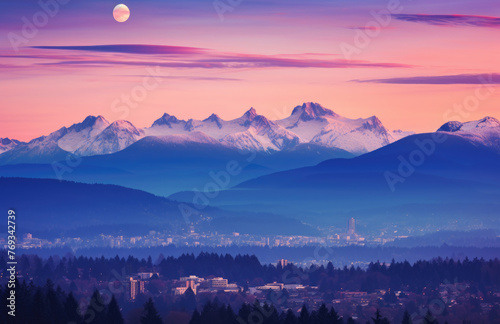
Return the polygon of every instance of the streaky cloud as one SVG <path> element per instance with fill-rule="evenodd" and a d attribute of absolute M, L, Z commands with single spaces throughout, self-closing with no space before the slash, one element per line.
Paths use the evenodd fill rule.
<path fill-rule="evenodd" d="M 496 17 L 483 16 L 467 15 L 440 15 L 418 14 L 393 14 L 392 16 L 396 19 L 409 22 L 431 24 L 429 25 L 448 26 L 464 26 L 481 27 L 500 28 L 500 18 Z"/>
<path fill-rule="evenodd" d="M 93 66 L 100 67 L 117 65 L 130 66 L 155 66 L 175 68 L 191 68 L 214 69 L 270 68 L 408 68 L 413 66 L 404 64 L 392 63 L 373 63 L 360 61 L 354 62 L 342 60 L 334 61 L 287 60 L 274 59 L 266 60 L 235 60 L 229 59 L 227 60 L 208 60 L 187 62 L 135 61 L 103 60 L 75 61 L 64 61 L 49 63 L 36 63 L 36 65 L 45 66 Z"/>
<path fill-rule="evenodd" d="M 43 49 L 63 50 L 84 51 L 100 52 L 111 53 L 141 54 L 153 55 L 156 54 L 201 54 L 207 51 L 206 49 L 194 47 L 173 46 L 161 45 L 139 44 L 111 44 L 107 45 L 97 45 L 75 46 L 33 46 L 30 48 Z"/>
<path fill-rule="evenodd" d="M 482 74 L 466 74 L 454 75 L 432 76 L 403 77 L 399 78 L 374 79 L 366 80 L 352 80 L 353 82 L 366 83 L 374 83 L 397 84 L 427 84 L 431 85 L 433 84 L 437 85 L 456 84 L 500 84 L 500 74 L 496 73 L 484 73 Z"/>
<path fill-rule="evenodd" d="M 131 66 L 158 66 L 180 68 L 227 69 L 252 68 L 258 69 L 267 68 L 408 68 L 414 66 L 400 63 L 382 62 L 375 62 L 356 60 L 334 59 L 326 59 L 326 55 L 335 56 L 335 54 L 322 53 L 304 54 L 259 55 L 244 53 L 234 53 L 220 52 L 215 50 L 193 47 L 186 47 L 159 45 L 124 44 L 120 45 L 58 46 L 35 46 L 30 48 L 39 52 L 31 54 L 28 58 L 53 59 L 53 62 L 39 62 L 33 64 L 44 66 L 50 65 L 67 66 L 112 66 L 116 65 Z M 76 59 L 69 56 L 49 56 L 54 52 L 60 51 L 84 51 L 91 54 L 84 55 L 80 52 Z M 143 55 L 155 55 L 155 60 L 143 60 Z M 122 57 L 110 57 L 107 53 L 119 53 Z"/>

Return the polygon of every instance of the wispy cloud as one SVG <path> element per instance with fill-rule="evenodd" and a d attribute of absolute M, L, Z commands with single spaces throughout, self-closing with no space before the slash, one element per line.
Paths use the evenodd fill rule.
<path fill-rule="evenodd" d="M 374 79 L 368 80 L 352 80 L 353 82 L 366 83 L 374 83 L 397 84 L 433 84 L 437 85 L 456 84 L 500 84 L 500 74 L 494 73 L 488 74 L 466 74 L 454 75 L 432 76 L 403 77 L 401 78 Z"/>
<path fill-rule="evenodd" d="M 101 67 L 118 65 L 127 66 L 156 66 L 172 68 L 190 68 L 213 69 L 219 69 L 278 68 L 408 68 L 412 66 L 408 65 L 395 63 L 374 63 L 363 61 L 333 60 L 331 61 L 307 60 L 295 60 L 275 58 L 261 59 L 234 59 L 229 58 L 225 59 L 203 60 L 188 62 L 141 61 L 111 60 L 95 60 L 63 61 L 44 63 L 36 63 L 36 65 L 45 66 L 88 66 Z"/>
<path fill-rule="evenodd" d="M 197 76 L 175 75 L 163 75 L 165 76 L 160 75 L 156 75 L 153 77 L 158 78 L 165 79 L 182 80 L 203 81 L 243 81 L 243 79 L 236 78 L 218 77 L 209 77 Z M 114 75 L 121 78 L 126 77 L 136 78 L 139 77 L 150 77 L 150 75 Z"/>
<path fill-rule="evenodd" d="M 352 26 L 348 27 L 344 27 L 347 29 L 357 30 L 372 31 L 383 30 L 394 29 L 394 27 L 392 26 L 376 26 L 378 27 L 372 26 Z"/>
<path fill-rule="evenodd" d="M 432 25 L 447 26 L 466 26 L 481 27 L 500 28 L 500 18 L 496 17 L 483 16 L 465 15 L 439 15 L 417 14 L 392 14 L 393 17 L 399 20 L 418 23 L 423 23 Z"/>
<path fill-rule="evenodd" d="M 207 49 L 192 47 L 158 45 L 138 44 L 111 44 L 109 45 L 99 45 L 77 46 L 34 46 L 30 48 L 43 49 L 61 50 L 84 51 L 111 53 L 142 54 L 150 54 L 148 55 L 157 54 L 200 54 L 206 52 Z"/>
<path fill-rule="evenodd" d="M 37 66 L 65 66 L 69 67 L 84 66 L 101 67 L 122 65 L 123 66 L 155 66 L 175 68 L 228 69 L 237 69 L 248 68 L 252 69 L 279 68 L 408 68 L 413 66 L 399 63 L 362 61 L 338 59 L 333 54 L 325 53 L 262 55 L 220 52 L 205 48 L 139 44 L 118 44 L 113 45 L 63 46 L 36 46 L 28 48 L 36 53 L 22 56 L 16 55 L 3 55 L 4 58 L 13 58 L 18 59 L 23 58 L 30 59 L 30 64 Z"/>

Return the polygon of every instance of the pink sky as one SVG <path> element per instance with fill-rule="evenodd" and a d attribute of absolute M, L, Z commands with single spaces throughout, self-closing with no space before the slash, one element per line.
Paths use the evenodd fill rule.
<path fill-rule="evenodd" d="M 388 1 L 338 1 L 267 1 L 243 2 L 220 19 L 210 1 L 181 2 L 137 1 L 125 2 L 131 11 L 130 19 L 124 23 L 113 21 L 112 10 L 115 5 L 91 0 L 87 2 L 68 2 L 38 32 L 15 49 L 9 41 L 13 34 L 22 36 L 23 17 L 30 18 L 41 9 L 36 3 L 22 6 L 8 0 L 0 17 L 0 32 L 3 36 L 0 45 L 0 136 L 26 141 L 83 120 L 88 115 L 103 115 L 107 120 L 127 119 L 139 127 L 149 126 L 165 112 L 183 119 L 203 119 L 215 112 L 225 120 L 238 117 L 251 107 L 272 120 L 288 116 L 294 107 L 307 101 L 317 102 L 341 115 L 352 118 L 378 116 L 387 128 L 419 131 L 433 131 L 450 118 L 465 121 L 490 116 L 500 118 L 500 96 L 498 58 L 500 54 L 500 11 L 493 1 L 436 2 L 427 0 L 416 3 L 401 1 L 401 10 L 379 30 L 372 30 L 366 45 L 356 46 L 355 38 L 361 31 L 358 27 L 373 26 L 371 11 L 386 10 Z M 122 96 L 132 96 L 134 92 L 146 96 L 134 101 L 128 110 L 116 109 L 117 103 L 123 108 Z M 477 106 L 458 114 L 449 111 L 456 106 L 477 101 Z M 341 50 L 347 46 L 357 47 L 357 52 L 348 58 Z M 144 90 L 143 79 L 151 74 L 153 68 L 156 78 L 149 77 L 149 90 Z M 489 78 L 491 84 L 480 84 L 478 76 Z M 141 44 L 134 46 L 106 46 L 114 44 Z M 477 97 L 478 90 L 489 95 Z"/>

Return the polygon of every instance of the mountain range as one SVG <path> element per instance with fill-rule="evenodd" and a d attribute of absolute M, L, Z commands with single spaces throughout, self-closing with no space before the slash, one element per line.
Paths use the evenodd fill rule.
<path fill-rule="evenodd" d="M 214 114 L 203 120 L 182 120 L 166 113 L 149 127 L 141 129 L 124 120 L 119 120 L 111 123 L 101 116 L 89 116 L 83 121 L 68 127 L 64 127 L 46 136 L 42 136 L 25 143 L 5 139 L 6 144 L 2 144 L 0 151 L 0 164 L 37 163 L 44 163 L 62 160 L 69 154 L 77 156 L 90 156 L 116 153 L 147 137 L 161 137 L 163 142 L 171 140 L 175 143 L 181 141 L 218 143 L 228 148 L 244 151 L 266 152 L 270 153 L 291 150 L 302 144 L 312 144 L 318 146 L 343 150 L 355 155 L 363 154 L 391 143 L 412 133 L 411 132 L 391 131 L 385 128 L 378 118 L 374 116 L 364 119 L 351 119 L 343 117 L 316 103 L 308 102 L 294 108 L 290 116 L 280 120 L 273 121 L 258 113 L 252 108 L 236 119 L 227 121 Z"/>
<path fill-rule="evenodd" d="M 497 212 L 500 206 L 500 121 L 490 117 L 464 123 L 453 121 L 443 124 L 436 132 L 422 134 L 388 131 L 375 116 L 365 119 L 347 119 L 315 103 L 306 103 L 293 109 L 291 116 L 273 122 L 251 109 L 241 117 L 227 122 L 214 115 L 202 121 L 184 120 L 165 114 L 147 128 L 139 129 L 127 121 L 108 122 L 102 117 L 89 116 L 82 122 L 25 143 L 7 139 L 1 141 L 4 153 L 0 154 L 0 173 L 6 188 L 15 187 L 17 191 L 4 190 L 4 195 L 26 209 L 24 202 L 12 196 L 12 191 L 29 201 L 39 201 L 29 212 L 35 217 L 51 217 L 50 213 L 70 214 L 76 205 L 81 211 L 95 199 L 103 209 L 112 210 L 114 205 L 107 203 L 129 190 L 138 190 L 170 198 L 153 203 L 157 207 L 130 205 L 129 209 L 140 215 L 140 210 L 159 210 L 166 200 L 172 207 L 181 202 L 193 205 L 206 204 L 214 210 L 212 226 L 229 230 L 231 226 L 239 226 L 243 232 L 255 220 L 259 220 L 255 233 L 278 228 L 284 232 L 299 232 L 304 223 L 323 228 L 327 226 L 345 226 L 345 219 L 354 216 L 365 230 L 402 231 L 411 235 L 418 231 L 433 229 L 461 230 L 475 228 L 500 228 Z M 50 190 L 60 192 L 62 197 L 42 195 L 46 201 L 65 206 L 60 209 L 53 209 L 35 196 Z M 68 180 L 79 182 L 82 187 L 67 183 L 59 188 L 49 179 L 22 179 L 13 177 Z M 84 198 L 94 189 L 104 194 L 105 199 Z M 141 201 L 146 193 L 135 196 L 131 191 L 124 196 Z M 84 222 L 84 212 L 74 216 Z M 241 216 L 237 222 L 232 221 L 236 214 Z M 61 193 L 73 191 L 72 197 Z M 303 231 L 310 232 L 311 227 L 306 226 Z M 23 190 L 31 194 L 23 197 Z M 98 182 L 103 187 L 92 187 Z M 73 197 L 84 197 L 76 202 Z"/>
<path fill-rule="evenodd" d="M 351 159 L 331 159 L 312 166 L 277 172 L 246 181 L 222 192 L 210 202 L 212 206 L 219 206 L 236 211 L 252 209 L 256 211 L 275 212 L 297 217 L 303 221 L 323 226 L 328 225 L 344 226 L 345 218 L 356 217 L 367 228 L 382 228 L 405 224 L 409 230 L 431 226 L 438 228 L 500 228 L 498 213 L 500 206 L 500 123 L 495 118 L 487 117 L 480 120 L 465 123 L 447 122 L 437 132 L 412 135 L 373 151 Z M 175 200 L 196 203 L 194 192 L 179 192 L 169 197 Z"/>

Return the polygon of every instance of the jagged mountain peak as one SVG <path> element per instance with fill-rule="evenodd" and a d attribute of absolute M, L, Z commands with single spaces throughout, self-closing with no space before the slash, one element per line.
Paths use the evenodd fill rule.
<path fill-rule="evenodd" d="M 250 120 L 253 120 L 257 115 L 257 114 L 256 110 L 252 107 L 247 111 L 246 111 L 242 117 L 246 118 Z"/>
<path fill-rule="evenodd" d="M 4 138 L 0 138 L 0 143 L 1 145 L 18 144 L 21 142 L 19 141 L 14 139 Z"/>
<path fill-rule="evenodd" d="M 218 127 L 220 129 L 222 128 L 222 124 L 223 120 L 216 114 L 214 113 L 209 116 L 209 117 L 202 121 L 205 122 L 210 122 L 215 123 Z"/>
<path fill-rule="evenodd" d="M 0 154 L 10 150 L 22 143 L 22 142 L 19 141 L 14 139 L 4 138 L 0 138 Z"/>
<path fill-rule="evenodd" d="M 363 126 L 365 129 L 372 130 L 382 130 L 387 131 L 386 129 L 378 117 L 374 116 L 371 116 L 364 122 Z"/>
<path fill-rule="evenodd" d="M 334 117 L 340 117 L 331 110 L 323 107 L 320 104 L 312 102 L 307 102 L 295 107 L 292 112 L 291 116 L 299 115 L 301 120 L 306 121 L 315 119 L 319 117 L 329 116 Z"/>
<path fill-rule="evenodd" d="M 156 126 L 160 126 L 165 125 L 170 127 L 172 123 L 173 124 L 176 124 L 182 121 L 180 120 L 176 117 L 167 113 L 164 113 L 163 115 L 152 124 L 152 127 Z"/>
<path fill-rule="evenodd" d="M 371 151 L 406 136 L 407 132 L 389 132 L 376 116 L 364 119 L 351 119 L 343 117 L 315 102 L 307 102 L 295 107 L 289 117 L 279 120 L 270 120 L 264 116 L 258 114 L 255 108 L 248 109 L 241 117 L 226 121 L 214 113 L 204 120 L 182 120 L 165 112 L 149 128 L 139 129 L 129 122 L 121 119 L 110 124 L 103 116 L 88 116 L 81 122 L 68 127 L 63 127 L 47 136 L 42 136 L 24 145 L 30 150 L 39 155 L 53 148 L 81 155 L 109 154 L 119 151 L 145 136 L 187 135 L 193 132 L 201 132 L 227 146 L 239 149 L 269 150 L 281 150 L 294 147 L 299 144 L 309 143 L 330 148 L 339 148 L 355 154 L 359 154 Z M 492 125 L 499 122 L 492 118 L 486 118 L 475 125 Z"/>
<path fill-rule="evenodd" d="M 101 154 L 110 154 L 121 150 L 131 145 L 143 136 L 144 132 L 138 129 L 131 123 L 125 120 L 117 120 L 110 125 L 91 141 L 80 147 L 74 154 L 85 156 Z"/>
<path fill-rule="evenodd" d="M 214 122 L 212 121 L 222 120 L 217 114 L 213 113 L 209 116 L 209 117 L 203 120 L 204 121 L 210 121 Z"/>
<path fill-rule="evenodd" d="M 93 127 L 95 126 L 100 127 L 104 125 L 105 126 L 109 125 L 110 123 L 102 116 L 100 115 L 98 116 L 88 115 L 82 122 L 74 124 L 67 129 L 70 131 L 78 132 L 84 129 Z"/>
<path fill-rule="evenodd" d="M 255 118 L 258 115 L 255 109 L 252 107 L 242 115 L 243 116 L 237 119 L 236 119 L 240 125 L 246 127 L 250 126 L 250 125 Z"/>

